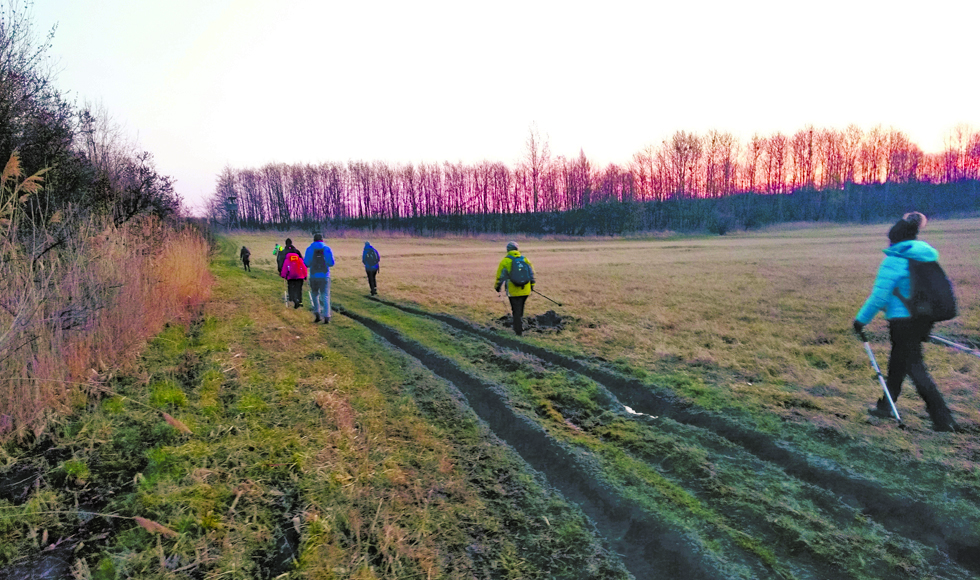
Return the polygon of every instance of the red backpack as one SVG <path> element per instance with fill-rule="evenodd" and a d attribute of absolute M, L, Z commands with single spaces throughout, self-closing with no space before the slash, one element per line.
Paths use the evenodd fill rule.
<path fill-rule="evenodd" d="M 286 258 L 286 262 L 285 266 L 287 279 L 305 279 L 308 274 L 307 268 L 301 256 L 295 253 L 290 253 Z"/>

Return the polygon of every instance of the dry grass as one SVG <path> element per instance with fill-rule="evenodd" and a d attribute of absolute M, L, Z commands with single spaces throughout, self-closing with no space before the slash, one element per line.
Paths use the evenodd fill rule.
<path fill-rule="evenodd" d="M 535 265 L 538 291 L 564 304 L 561 308 L 534 294 L 527 304 L 527 316 L 553 309 L 574 321 L 563 334 L 532 339 L 614 361 L 641 371 L 656 372 L 668 364 L 724 369 L 731 384 L 720 385 L 745 404 L 785 408 L 789 399 L 819 397 L 818 406 L 829 415 L 859 408 L 877 396 L 864 353 L 850 331 L 850 323 L 869 292 L 887 240 L 888 224 L 864 226 L 784 226 L 767 231 L 715 237 L 577 240 L 518 239 L 522 251 Z M 381 296 L 487 324 L 508 312 L 508 306 L 492 289 L 496 267 L 508 238 L 447 238 L 431 239 L 371 236 L 382 257 L 378 280 Z M 944 220 L 931 220 L 921 237 L 939 249 L 941 262 L 956 286 L 961 316 L 936 330 L 966 341 L 980 342 L 980 235 L 980 219 Z M 927 346 L 927 362 L 961 420 L 980 424 L 974 400 L 980 361 L 936 346 Z M 338 264 L 333 270 L 335 299 L 342 300 L 346 291 L 366 292 L 367 284 L 360 260 L 363 238 L 327 238 Z M 254 269 L 271 269 L 272 235 L 242 234 L 233 239 L 252 248 Z M 880 316 L 869 328 L 881 363 L 887 359 L 887 328 Z M 308 234 L 293 231 L 290 235 L 302 251 L 308 244 Z M 918 413 L 922 405 L 914 396 L 901 399 Z"/>
<path fill-rule="evenodd" d="M 0 438 L 22 437 L 29 433 L 39 436 L 90 384 L 91 378 L 123 366 L 134 358 L 146 341 L 168 322 L 188 322 L 192 313 L 207 299 L 211 280 L 207 268 L 209 248 L 201 236 L 192 230 L 176 231 L 162 223 L 146 219 L 117 229 L 92 222 L 73 225 L 65 242 L 35 261 L 27 259 L 33 248 L 14 230 L 4 240 L 6 253 L 0 267 L 0 294 L 3 298 L 0 326 L 6 329 L 0 359 Z"/>

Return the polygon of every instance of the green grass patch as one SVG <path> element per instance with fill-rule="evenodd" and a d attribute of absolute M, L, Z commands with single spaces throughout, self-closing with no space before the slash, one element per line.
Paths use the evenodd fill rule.
<path fill-rule="evenodd" d="M 213 262 L 218 283 L 201 319 L 187 327 L 169 327 L 149 345 L 140 367 L 105 384 L 111 394 L 68 421 L 52 448 L 69 457 L 50 464 L 41 453 L 37 465 L 51 464 L 68 486 L 84 490 L 98 504 L 96 520 L 116 523 L 104 541 L 87 543 L 73 554 L 73 566 L 93 578 L 258 577 L 382 578 L 399 577 L 628 578 L 622 562 L 606 549 L 580 511 L 559 496 L 508 449 L 497 444 L 441 381 L 374 339 L 364 328 L 336 316 L 329 327 L 309 325 L 309 312 L 283 308 L 279 278 L 237 270 L 229 257 L 236 248 L 224 243 L 225 257 Z M 18 517 L 0 519 L 0 567 L 40 554 L 43 528 L 68 537 L 77 524 L 79 508 L 73 496 L 40 486 L 20 505 L 0 504 Z M 161 525 L 166 532 L 147 530 L 135 517 Z M 6 450 L 25 463 L 31 448 Z"/>

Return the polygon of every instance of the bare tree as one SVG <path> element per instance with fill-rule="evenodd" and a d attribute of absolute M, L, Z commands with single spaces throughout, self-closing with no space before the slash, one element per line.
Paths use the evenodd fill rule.
<path fill-rule="evenodd" d="M 966 156 L 967 148 L 972 132 L 969 126 L 965 124 L 958 124 L 950 130 L 944 138 L 944 181 L 950 184 L 966 178 Z"/>
<path fill-rule="evenodd" d="M 793 185 L 794 189 L 814 189 L 814 181 L 813 142 L 813 127 L 809 126 L 795 133 L 791 141 L 793 165 Z"/>
<path fill-rule="evenodd" d="M 980 130 L 972 134 L 968 141 L 966 151 L 966 178 L 980 181 Z"/>
<path fill-rule="evenodd" d="M 699 160 L 702 154 L 702 141 L 696 134 L 679 131 L 673 135 L 670 141 L 664 144 L 670 168 L 673 195 L 678 198 L 682 198 L 695 195 L 695 172 Z"/>
<path fill-rule="evenodd" d="M 860 151 L 860 159 L 862 171 L 862 177 L 861 182 L 866 184 L 873 183 L 881 183 L 884 179 L 885 158 L 886 150 L 886 136 L 884 131 L 880 125 L 872 128 L 865 136 Z"/>
<path fill-rule="evenodd" d="M 902 132 L 893 128 L 888 131 L 887 137 L 886 176 L 885 180 L 889 183 L 906 183 L 916 180 L 919 167 L 923 159 L 923 154 L 920 148 L 916 145 Z"/>
<path fill-rule="evenodd" d="M 547 137 L 542 139 L 535 124 L 531 124 L 526 142 L 525 157 L 523 161 L 526 170 L 527 170 L 530 183 L 532 204 L 531 211 L 538 212 L 541 180 L 550 163 L 550 150 Z"/>
<path fill-rule="evenodd" d="M 766 184 L 767 192 L 771 194 L 785 193 L 786 154 L 788 147 L 788 138 L 781 133 L 777 132 L 766 140 Z"/>
<path fill-rule="evenodd" d="M 765 139 L 756 133 L 750 138 L 746 153 L 746 162 L 744 168 L 744 176 L 743 183 L 746 191 L 752 192 L 756 191 L 760 162 L 763 156 L 765 147 Z"/>
<path fill-rule="evenodd" d="M 703 140 L 705 151 L 705 195 L 709 197 L 719 197 L 732 193 L 738 150 L 738 143 L 736 138 L 729 133 L 710 130 Z"/>

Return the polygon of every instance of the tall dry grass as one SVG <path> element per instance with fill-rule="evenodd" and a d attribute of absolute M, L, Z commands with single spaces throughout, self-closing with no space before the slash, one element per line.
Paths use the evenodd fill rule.
<path fill-rule="evenodd" d="M 96 218 L 78 219 L 67 225 L 58 212 L 44 222 L 27 212 L 30 196 L 40 188 L 41 175 L 23 178 L 15 152 L 5 170 L 0 188 L 0 373 L 0 440 L 41 435 L 54 419 L 69 409 L 74 397 L 91 389 L 96 374 L 123 367 L 137 355 L 147 338 L 157 333 L 167 322 L 186 322 L 210 294 L 211 281 L 207 266 L 209 247 L 198 231 L 177 229 L 156 219 L 142 219 L 115 228 Z"/>

